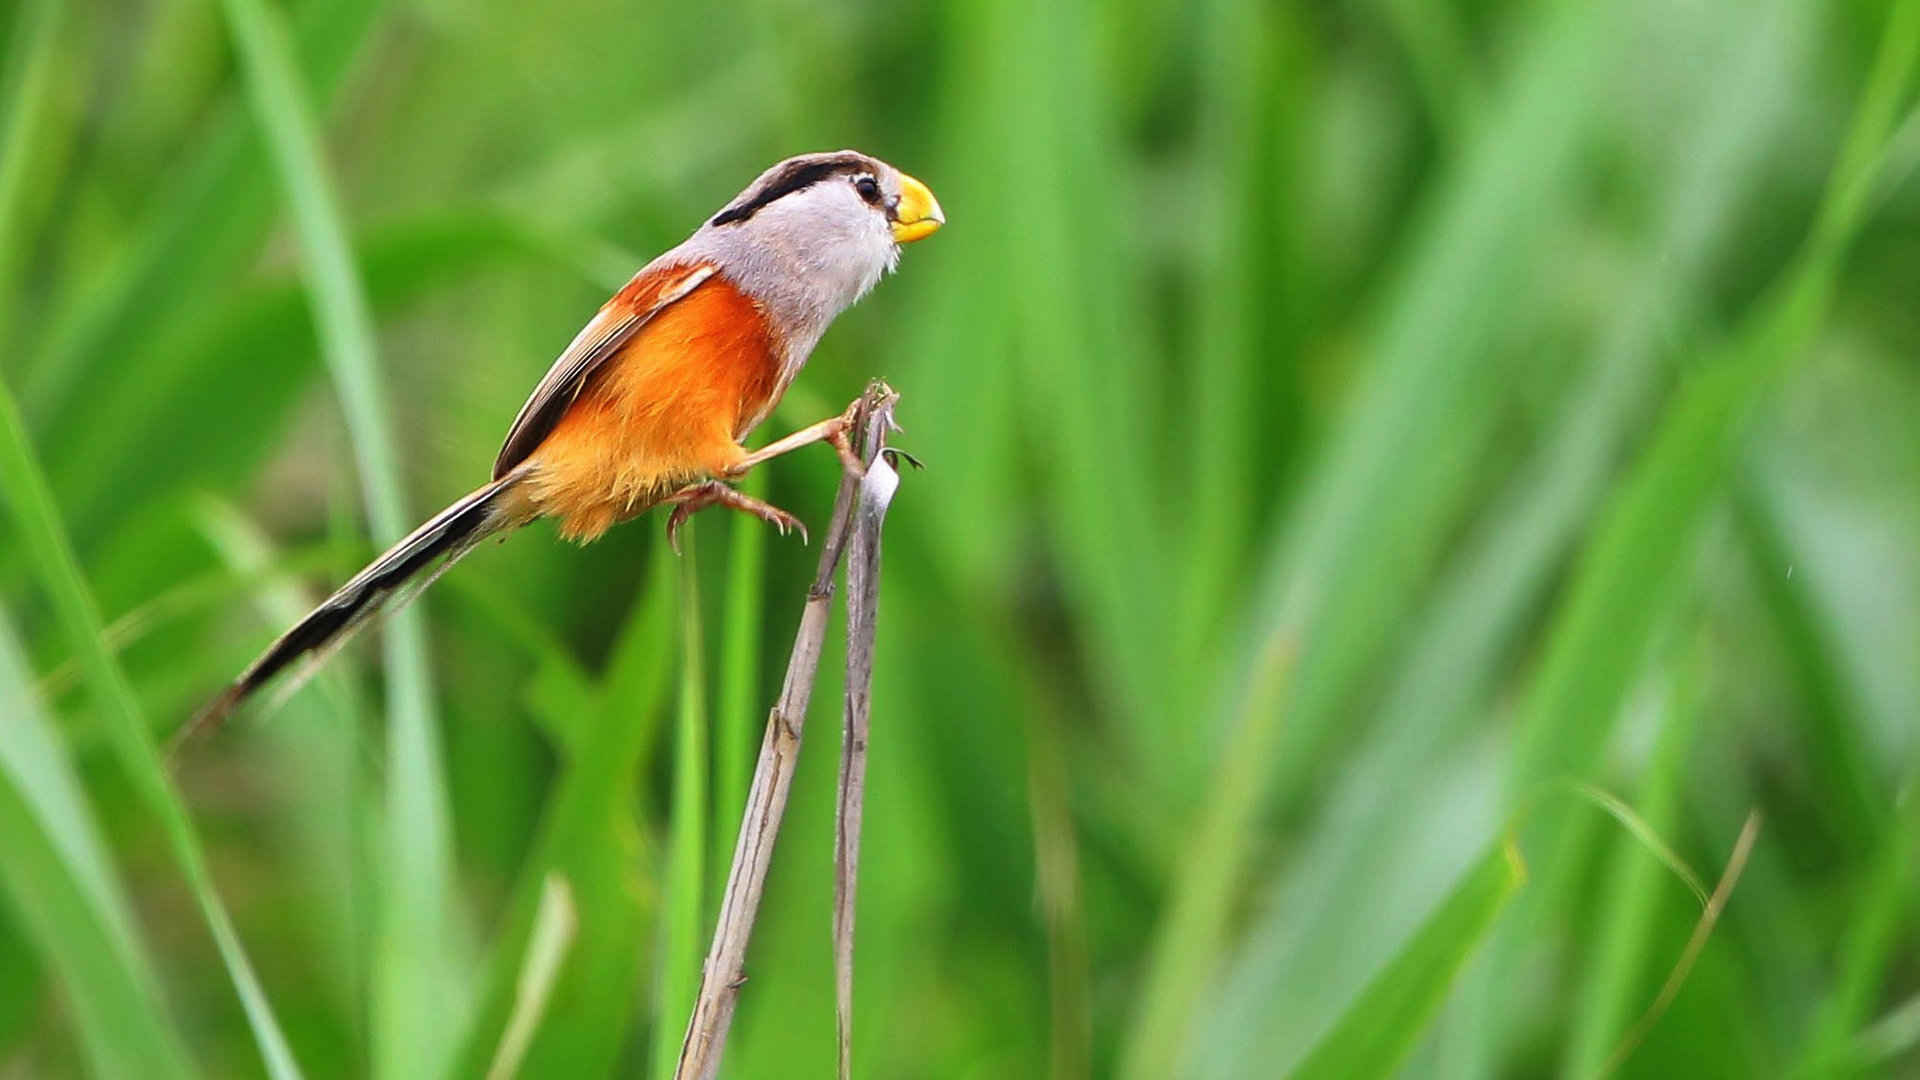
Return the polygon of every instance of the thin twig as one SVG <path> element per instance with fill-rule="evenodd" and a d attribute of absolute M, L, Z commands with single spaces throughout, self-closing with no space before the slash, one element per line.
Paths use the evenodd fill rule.
<path fill-rule="evenodd" d="M 487 1080 L 508 1080 L 516 1075 L 548 1004 L 564 960 L 578 929 L 577 912 L 567 878 L 551 872 L 543 883 L 510 1017 L 487 1073 Z"/>
<path fill-rule="evenodd" d="M 705 962 L 699 994 L 686 1031 L 675 1076 L 676 1080 L 711 1080 L 717 1073 L 740 990 L 745 981 L 744 960 L 794 775 L 806 713 L 820 659 L 833 590 L 833 577 L 848 540 L 861 474 L 845 469 L 813 582 L 809 590 L 781 693 L 772 709 L 743 818 L 711 948 Z M 853 418 L 865 463 L 872 463 L 883 446 L 897 394 L 876 379 L 860 399 Z"/>
<path fill-rule="evenodd" d="M 855 908 L 871 706 L 871 689 L 879 596 L 880 539 L 884 518 L 900 479 L 886 459 L 874 457 L 861 484 L 846 567 L 847 646 L 843 740 L 839 775 L 835 844 L 835 889 L 833 931 L 836 974 L 836 1006 L 839 1079 L 851 1080 L 851 1037 Z"/>
<path fill-rule="evenodd" d="M 1672 1002 L 1704 947 L 1743 872 L 1760 827 L 1760 813 L 1756 810 L 1749 812 L 1720 879 L 1680 956 L 1654 1001 L 1622 1039 L 1596 1076 L 1610 1076 L 1633 1052 Z"/>

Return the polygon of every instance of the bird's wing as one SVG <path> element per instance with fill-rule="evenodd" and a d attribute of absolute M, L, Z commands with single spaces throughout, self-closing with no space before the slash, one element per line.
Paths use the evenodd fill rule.
<path fill-rule="evenodd" d="M 518 413 L 504 441 L 492 472 L 496 481 L 526 459 L 552 431 L 596 371 L 660 311 L 689 294 L 716 271 L 712 265 L 696 264 L 643 270 L 597 313 L 552 365 Z"/>

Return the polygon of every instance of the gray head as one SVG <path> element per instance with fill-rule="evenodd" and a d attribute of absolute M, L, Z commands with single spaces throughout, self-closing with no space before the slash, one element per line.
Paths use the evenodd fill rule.
<path fill-rule="evenodd" d="M 930 235 L 945 221 L 939 204 L 924 184 L 874 157 L 850 150 L 791 157 L 767 170 L 669 256 L 711 260 L 738 287 L 761 303 L 786 336 L 791 363 L 798 366 L 836 315 L 858 299 L 898 262 L 900 246 Z"/>

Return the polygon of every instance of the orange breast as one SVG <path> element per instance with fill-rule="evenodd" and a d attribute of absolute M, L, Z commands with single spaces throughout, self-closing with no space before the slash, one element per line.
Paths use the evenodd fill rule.
<path fill-rule="evenodd" d="M 719 473 L 745 454 L 738 441 L 771 404 L 779 383 L 780 361 L 775 336 L 757 305 L 717 275 L 656 315 L 601 369 L 530 458 L 529 494 L 538 512 L 560 516 L 562 536 L 586 542 L 597 537 L 610 526 L 639 513 L 685 484 Z"/>

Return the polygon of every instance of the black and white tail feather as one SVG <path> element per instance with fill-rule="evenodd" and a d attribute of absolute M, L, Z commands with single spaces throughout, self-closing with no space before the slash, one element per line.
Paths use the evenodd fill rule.
<path fill-rule="evenodd" d="M 175 746 L 215 727 L 256 691 L 292 665 L 300 665 L 275 698 L 282 701 L 308 680 L 318 667 L 366 623 L 404 606 L 486 537 L 524 523 L 527 517 L 514 511 L 507 496 L 522 477 L 515 471 L 457 500 L 383 553 L 276 640 L 227 689 L 201 709 L 175 739 Z"/>

